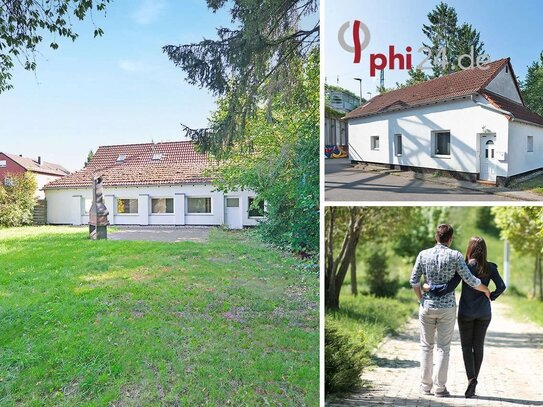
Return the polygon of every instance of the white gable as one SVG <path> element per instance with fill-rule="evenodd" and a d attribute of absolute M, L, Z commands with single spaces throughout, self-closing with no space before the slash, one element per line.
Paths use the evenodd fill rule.
<path fill-rule="evenodd" d="M 495 93 L 509 99 L 519 103 L 523 103 L 519 93 L 515 83 L 515 79 L 513 78 L 511 70 L 507 64 L 491 82 L 487 85 L 485 89 Z"/>

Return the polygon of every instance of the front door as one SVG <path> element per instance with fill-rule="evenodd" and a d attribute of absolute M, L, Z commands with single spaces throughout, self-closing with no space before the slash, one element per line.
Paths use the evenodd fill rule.
<path fill-rule="evenodd" d="M 242 229 L 242 220 L 241 211 L 240 198 L 238 197 L 230 196 L 225 198 L 225 224 L 231 229 Z"/>
<path fill-rule="evenodd" d="M 480 174 L 479 178 L 482 180 L 496 182 L 496 171 L 498 163 L 496 149 L 496 134 L 485 134 L 480 137 L 481 143 L 480 150 L 481 154 L 480 159 Z"/>

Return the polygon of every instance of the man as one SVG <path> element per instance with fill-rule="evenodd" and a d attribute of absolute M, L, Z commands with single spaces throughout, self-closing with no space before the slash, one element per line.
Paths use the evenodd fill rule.
<path fill-rule="evenodd" d="M 445 295 L 438 297 L 431 293 L 422 293 L 420 282 L 422 274 L 428 284 L 442 284 L 451 280 L 456 272 L 469 285 L 475 289 L 484 292 L 487 296 L 491 295 L 488 288 L 468 270 L 462 255 L 458 250 L 449 249 L 453 239 L 453 228 L 447 224 L 442 224 L 437 227 L 435 237 L 437 244 L 433 248 L 425 250 L 419 253 L 411 275 L 410 282 L 420 302 L 419 316 L 420 326 L 421 356 L 421 393 L 431 395 L 432 386 L 435 385 L 435 397 L 446 397 L 450 395 L 446 388 L 450 346 L 454 329 L 456 313 L 456 301 L 454 291 Z M 437 333 L 437 350 L 436 375 L 433 379 L 433 351 Z"/>

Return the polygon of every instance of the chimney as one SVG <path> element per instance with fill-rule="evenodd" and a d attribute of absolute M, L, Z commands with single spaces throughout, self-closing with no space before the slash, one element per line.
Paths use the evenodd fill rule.
<path fill-rule="evenodd" d="M 37 161 L 38 165 L 42 165 L 40 164 L 42 163 L 41 156 L 38 156 L 38 160 Z"/>

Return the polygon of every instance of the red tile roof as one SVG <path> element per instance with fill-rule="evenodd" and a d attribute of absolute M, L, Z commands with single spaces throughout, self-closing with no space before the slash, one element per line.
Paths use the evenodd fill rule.
<path fill-rule="evenodd" d="M 349 119 L 372 115 L 439 102 L 450 99 L 464 97 L 478 93 L 485 88 L 506 65 L 510 65 L 508 58 L 491 62 L 486 65 L 487 69 L 474 68 L 468 69 L 421 83 L 415 85 L 392 91 L 379 95 L 373 98 L 365 104 L 347 114 L 344 118 Z"/>
<path fill-rule="evenodd" d="M 99 147 L 87 167 L 69 176 L 53 181 L 45 186 L 44 189 L 90 187 L 92 178 L 94 174 L 103 176 L 103 183 L 105 187 L 118 186 L 190 184 L 205 183 L 210 182 L 210 178 L 204 175 L 204 171 L 212 167 L 213 163 L 207 156 L 196 151 L 192 142 L 188 141 L 105 146 Z M 154 154 L 162 154 L 161 159 L 153 160 Z M 122 161 L 117 161 L 122 154 L 126 158 Z"/>
<path fill-rule="evenodd" d="M 503 97 L 495 93 L 491 92 L 487 90 L 480 92 L 492 105 L 498 108 L 506 111 L 510 113 L 509 117 L 512 119 L 516 119 L 522 121 L 543 125 L 543 117 L 525 107 L 524 105 Z"/>
<path fill-rule="evenodd" d="M 28 171 L 51 175 L 64 176 L 71 173 L 67 169 L 62 166 L 58 164 L 47 162 L 42 161 L 40 165 L 37 160 L 12 154 L 4 153 L 5 155 Z"/>

